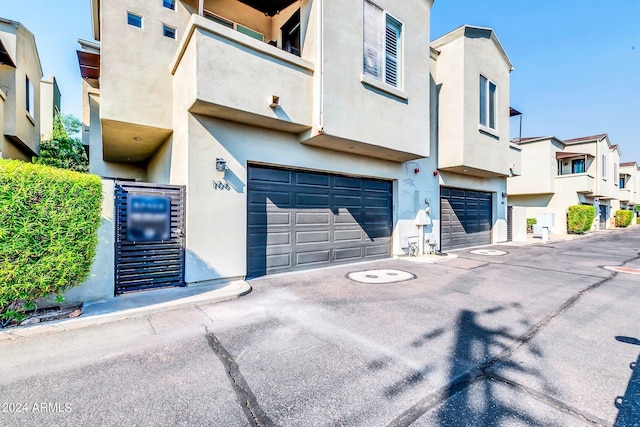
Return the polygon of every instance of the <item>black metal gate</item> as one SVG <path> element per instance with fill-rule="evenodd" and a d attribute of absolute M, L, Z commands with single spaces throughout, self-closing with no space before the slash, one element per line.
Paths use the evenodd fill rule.
<path fill-rule="evenodd" d="M 184 206 L 185 190 L 184 186 L 178 186 L 135 182 L 115 181 L 115 294 L 146 289 L 173 286 L 184 286 L 184 267 L 185 263 L 184 248 Z M 150 196 L 150 200 L 170 201 L 169 213 L 170 217 L 166 235 L 148 239 L 137 237 L 127 227 L 131 214 L 131 201 L 143 196 Z"/>

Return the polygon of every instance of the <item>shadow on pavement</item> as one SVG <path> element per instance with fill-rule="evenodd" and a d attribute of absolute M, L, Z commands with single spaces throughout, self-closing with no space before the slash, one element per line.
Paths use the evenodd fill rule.
<path fill-rule="evenodd" d="M 618 410 L 618 414 L 613 427 L 628 427 L 640 425 L 640 354 L 637 360 L 631 363 L 629 367 L 632 371 L 631 377 L 628 383 L 626 391 L 624 396 L 618 396 L 615 400 L 615 405 Z M 635 338 L 620 336 L 616 336 L 617 341 L 633 345 L 640 346 L 640 340 Z"/>

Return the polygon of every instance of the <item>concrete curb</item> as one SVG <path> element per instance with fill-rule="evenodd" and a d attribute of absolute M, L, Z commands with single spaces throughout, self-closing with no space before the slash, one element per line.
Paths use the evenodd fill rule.
<path fill-rule="evenodd" d="M 231 300 L 247 294 L 253 289 L 246 281 L 234 281 L 221 288 L 178 299 L 137 308 L 122 310 L 101 314 L 90 315 L 27 326 L 22 326 L 0 331 L 0 342 L 4 341 L 13 340 L 44 334 L 75 330 L 132 318 L 145 317 L 163 311 L 168 311 Z"/>

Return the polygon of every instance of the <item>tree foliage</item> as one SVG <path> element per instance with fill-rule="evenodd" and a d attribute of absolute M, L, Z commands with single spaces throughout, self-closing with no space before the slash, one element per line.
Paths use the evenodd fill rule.
<path fill-rule="evenodd" d="M 40 145 L 40 153 L 39 157 L 34 157 L 32 162 L 80 172 L 88 172 L 89 168 L 87 155 L 81 142 L 77 137 L 81 128 L 81 123 L 77 118 L 71 115 L 59 114 L 54 117 L 53 130 L 51 139 L 42 141 Z"/>

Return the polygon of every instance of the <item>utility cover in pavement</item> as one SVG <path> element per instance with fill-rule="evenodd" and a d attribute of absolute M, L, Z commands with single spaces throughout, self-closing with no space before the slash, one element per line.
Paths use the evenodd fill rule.
<path fill-rule="evenodd" d="M 398 270 L 386 269 L 380 269 L 378 270 L 369 270 L 349 273 L 347 277 L 352 280 L 362 283 L 375 284 L 385 284 L 399 282 L 413 279 L 417 276 L 408 272 Z"/>
<path fill-rule="evenodd" d="M 509 252 L 499 250 L 489 249 L 479 249 L 475 250 L 471 250 L 470 253 L 479 255 L 494 256 L 500 256 L 505 255 Z"/>
<path fill-rule="evenodd" d="M 636 268 L 622 267 L 609 266 L 605 266 L 604 268 L 612 271 L 624 273 L 640 275 L 640 269 Z"/>

